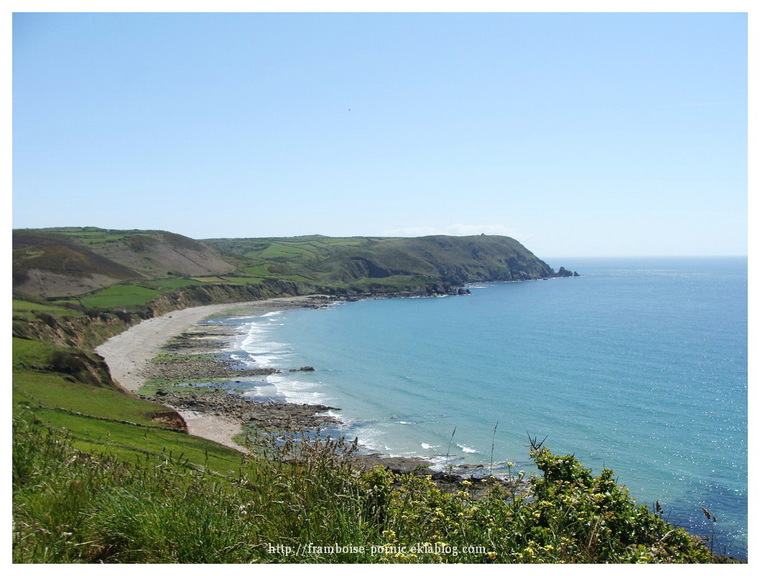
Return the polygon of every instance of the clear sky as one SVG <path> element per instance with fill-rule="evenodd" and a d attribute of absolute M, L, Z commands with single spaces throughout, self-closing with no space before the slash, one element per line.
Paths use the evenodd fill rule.
<path fill-rule="evenodd" d="M 366 13 L 203 13 L 20 13 L 13 16 L 13 227 L 88 226 L 122 229 L 163 229 L 196 238 L 328 235 L 506 234 L 519 240 L 539 256 L 732 255 L 747 254 L 747 15 L 739 13 Z"/>

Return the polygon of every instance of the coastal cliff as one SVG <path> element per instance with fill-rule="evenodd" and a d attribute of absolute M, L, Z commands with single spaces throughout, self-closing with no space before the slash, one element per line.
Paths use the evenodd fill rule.
<path fill-rule="evenodd" d="M 322 294 L 335 298 L 355 299 L 365 297 L 422 297 L 469 294 L 466 283 L 489 281 L 526 281 L 574 275 L 562 267 L 558 273 L 513 238 L 494 236 L 394 238 L 368 237 L 334 238 L 322 236 L 196 240 L 165 231 L 112 230 L 90 227 L 13 230 L 14 348 L 17 341 L 43 342 L 58 348 L 57 359 L 68 358 L 68 364 L 45 359 L 48 371 L 65 373 L 67 377 L 87 383 L 98 377 L 103 385 L 116 388 L 109 373 L 92 350 L 107 339 L 140 322 L 176 310 L 203 305 L 258 301 L 277 297 Z"/>
<path fill-rule="evenodd" d="M 220 390 L 169 388 L 172 374 L 188 372 L 168 346 L 154 362 L 156 386 L 166 386 L 149 401 L 116 385 L 107 364 L 94 351 L 96 345 L 136 324 L 153 334 L 156 321 L 172 321 L 198 305 L 268 299 L 276 296 L 327 293 L 326 299 L 466 293 L 466 282 L 532 280 L 575 275 L 561 267 L 558 273 L 512 240 L 492 237 L 401 239 L 302 239 L 207 241 L 205 250 L 165 233 L 118 232 L 95 229 L 14 234 L 13 377 L 14 562 L 242 563 L 259 562 L 607 562 L 721 562 L 698 540 L 635 503 L 611 479 L 611 470 L 594 477 L 571 457 L 556 457 L 531 440 L 533 458 L 544 476 L 531 482 L 532 498 L 523 498 L 520 481 L 448 477 L 441 483 L 420 472 L 397 474 L 384 461 L 355 463 L 353 444 L 321 439 L 266 443 L 268 435 L 256 439 L 256 458 L 191 432 L 191 422 L 163 402 L 194 415 L 201 410 L 229 419 L 289 425 L 300 407 L 250 406 Z M 206 370 L 214 357 L 202 334 L 181 361 Z M 311 413 L 297 415 L 322 425 L 323 415 Z M 170 267 L 158 256 L 168 250 L 174 254 Z M 148 344 L 143 336 L 136 343 L 143 352 Z M 122 243 L 116 247 L 97 246 L 109 242 Z"/>
<path fill-rule="evenodd" d="M 432 236 L 417 238 L 390 238 L 368 237 L 335 238 L 320 236 L 284 238 L 213 239 L 200 241 L 163 231 L 121 231 L 96 228 L 56 228 L 40 230 L 14 230 L 13 235 L 13 291 L 18 297 L 54 301 L 87 309 L 110 309 L 116 306 L 130 310 L 149 305 L 156 307 L 163 298 L 168 308 L 237 300 L 254 300 L 276 296 L 320 293 L 345 296 L 457 294 L 468 282 L 532 280 L 574 275 L 563 268 L 557 272 L 514 239 L 501 236 Z"/>

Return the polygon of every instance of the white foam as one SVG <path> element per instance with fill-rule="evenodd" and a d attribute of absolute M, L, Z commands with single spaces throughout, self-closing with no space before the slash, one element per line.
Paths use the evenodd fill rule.
<path fill-rule="evenodd" d="M 263 318 L 270 318 L 281 315 L 283 311 L 271 311 L 260 316 Z"/>
<path fill-rule="evenodd" d="M 457 445 L 462 451 L 462 452 L 470 454 L 471 453 L 473 454 L 480 453 L 479 451 L 475 449 L 462 444 L 457 444 Z"/>
<path fill-rule="evenodd" d="M 449 456 L 450 457 L 442 456 L 434 456 L 427 459 L 432 462 L 431 469 L 438 471 L 442 471 L 446 470 L 451 467 L 455 467 L 459 463 L 463 462 L 463 457 Z"/>
<path fill-rule="evenodd" d="M 256 366 L 256 361 L 247 354 L 244 355 L 236 353 L 231 353 L 230 356 L 231 359 L 247 368 L 250 368 Z"/>
<path fill-rule="evenodd" d="M 332 410 L 328 410 L 326 413 L 328 416 L 338 421 L 341 427 L 349 428 L 351 425 L 351 421 L 347 419 L 339 412 Z"/>
<path fill-rule="evenodd" d="M 286 363 L 286 358 L 292 354 L 290 346 L 284 343 L 267 340 L 271 330 L 269 325 L 254 321 L 247 325 L 247 332 L 243 331 L 244 335 L 239 343 L 239 348 L 248 354 L 251 362 L 254 362 L 258 366 L 267 368 Z M 275 315 L 281 312 L 272 312 L 265 315 L 270 317 L 270 322 Z"/>
<path fill-rule="evenodd" d="M 362 451 L 371 452 L 385 452 L 387 447 L 385 445 L 382 441 L 382 432 L 378 430 L 370 428 L 362 428 L 356 435 L 358 438 L 358 445 Z"/>
<path fill-rule="evenodd" d="M 267 383 L 274 387 L 277 392 L 279 397 L 283 398 L 286 402 L 300 404 L 324 404 L 328 402 L 328 398 L 324 391 L 324 386 L 319 383 L 309 382 L 301 380 L 297 380 L 278 374 L 274 374 L 267 377 Z"/>

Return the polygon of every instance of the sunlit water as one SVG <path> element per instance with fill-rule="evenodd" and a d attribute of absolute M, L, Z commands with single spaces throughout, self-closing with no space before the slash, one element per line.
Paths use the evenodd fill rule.
<path fill-rule="evenodd" d="M 359 439 L 365 450 L 425 457 L 442 466 L 480 463 L 485 471 L 504 472 L 507 460 L 530 474 L 529 437 L 541 440 L 555 453 L 573 453 L 596 473 L 610 467 L 640 503 L 650 505 L 658 499 L 669 521 L 705 536 L 716 530 L 715 550 L 747 557 L 747 259 L 710 259 L 578 260 L 561 264 L 580 272 L 582 277 L 531 282 L 472 285 L 472 295 L 442 298 L 371 300 L 340 304 L 324 310 L 301 309 L 223 321 L 238 326 L 239 333 L 228 352 L 244 366 L 284 368 L 283 373 L 247 381 L 248 394 L 259 398 L 330 405 L 344 424 L 339 433 Z M 316 372 L 287 372 L 305 365 L 314 366 Z M 713 524 L 703 515 L 703 506 L 719 520 Z"/>

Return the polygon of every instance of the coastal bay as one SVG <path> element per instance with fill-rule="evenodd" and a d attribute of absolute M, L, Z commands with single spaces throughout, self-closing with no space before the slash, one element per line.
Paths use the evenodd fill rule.
<path fill-rule="evenodd" d="M 315 305 L 321 296 L 274 298 L 260 301 L 218 304 L 180 309 L 142 322 L 111 338 L 96 348 L 96 352 L 104 358 L 115 381 L 127 391 L 136 394 L 149 377 L 157 375 L 151 371 L 151 362 L 169 341 L 186 333 L 204 319 L 219 314 L 256 315 L 278 310 Z M 221 412 L 202 411 L 187 405 L 173 406 L 186 422 L 188 433 L 199 436 L 242 451 L 245 449 L 232 439 L 241 432 L 241 419 Z M 179 399 L 175 397 L 175 404 L 180 404 Z"/>
<path fill-rule="evenodd" d="M 702 525 L 688 517 L 691 509 L 709 509 L 719 548 L 742 558 L 742 487 L 738 459 L 722 450 L 727 467 L 716 461 L 700 440 L 712 437 L 709 418 L 697 431 L 690 416 L 720 378 L 724 398 L 734 398 L 729 406 L 711 402 L 711 415 L 728 419 L 733 408 L 740 408 L 742 376 L 741 299 L 734 262 L 715 262 L 709 270 L 701 263 L 629 263 L 585 265 L 588 275 L 578 281 L 560 282 L 474 284 L 471 296 L 451 298 L 365 299 L 342 306 L 336 297 L 290 298 L 179 309 L 141 322 L 97 349 L 118 385 L 141 398 L 176 408 L 194 441 L 206 439 L 238 449 L 246 422 L 258 428 L 287 424 L 302 404 L 311 403 L 309 417 L 329 407 L 347 431 L 345 437 L 364 439 L 364 451 L 376 452 L 366 459 L 399 471 L 385 456 L 429 458 L 441 473 L 453 462 L 460 477 L 451 477 L 447 490 L 472 485 L 462 474 L 478 474 L 474 466 L 499 474 L 502 467 L 521 469 L 519 434 L 539 430 L 562 452 L 571 444 L 596 471 L 609 464 L 642 503 L 650 492 L 677 523 L 700 535 Z M 678 308 L 672 297 L 694 290 L 706 306 L 717 288 L 724 297 L 720 314 L 694 316 L 692 299 Z M 681 394 L 682 416 L 672 404 L 665 415 L 659 404 L 646 400 L 667 390 L 689 390 Z M 645 437 L 628 434 L 628 444 L 614 435 L 628 416 L 639 429 L 645 423 Z M 680 453 L 710 463 L 710 474 L 699 475 L 704 466 L 688 471 L 676 461 Z M 671 436 L 688 425 L 689 434 L 664 445 L 659 432 L 664 425 Z M 720 342 L 723 353 L 702 354 L 702 347 Z M 604 421 L 598 408 L 600 394 L 613 421 Z M 598 304 L 622 301 L 628 313 L 620 317 L 620 306 Z M 600 424 L 594 427 L 587 417 L 593 414 Z M 676 342 L 678 354 L 666 354 Z M 717 341 L 713 334 L 734 335 Z M 677 338 L 689 329 L 690 339 Z M 681 452 L 667 454 L 672 445 Z M 619 405 L 625 412 L 610 410 Z"/>
<path fill-rule="evenodd" d="M 273 298 L 261 301 L 201 306 L 177 310 L 142 322 L 111 338 L 96 349 L 108 364 L 113 380 L 130 393 L 135 394 L 150 380 L 212 380 L 233 382 L 242 377 L 280 372 L 270 368 L 247 370 L 234 366 L 222 359 L 198 359 L 197 352 L 218 352 L 232 335 L 227 327 L 204 324 L 205 320 L 215 316 L 226 317 L 236 316 L 255 317 L 274 312 L 302 308 L 321 308 L 334 299 L 324 296 L 310 296 Z M 249 450 L 238 441 L 247 423 L 265 430 L 315 430 L 319 428 L 340 426 L 340 421 L 328 412 L 339 411 L 339 407 L 304 403 L 259 401 L 220 389 L 206 386 L 204 392 L 199 394 L 160 389 L 153 395 L 141 397 L 171 408 L 181 416 L 189 434 L 201 437 L 245 453 Z M 380 465 L 398 472 L 424 471 L 443 485 L 458 485 L 465 477 L 432 470 L 430 460 L 415 456 L 395 456 L 373 451 L 365 451 L 357 456 L 356 463 L 362 467 Z M 180 361 L 164 363 L 156 360 L 167 349 L 179 353 Z M 311 366 L 289 371 L 312 371 Z"/>
<path fill-rule="evenodd" d="M 698 534 L 707 534 L 700 507 L 715 513 L 718 540 L 734 554 L 743 556 L 746 520 L 746 488 L 741 461 L 746 361 L 741 325 L 743 299 L 741 261 L 582 262 L 587 275 L 577 281 L 472 285 L 472 297 L 371 300 L 315 312 L 310 304 L 282 308 L 274 300 L 246 306 L 235 319 L 234 306 L 206 309 L 183 329 L 215 349 L 245 360 L 227 374 L 233 383 L 217 395 L 208 384 L 198 399 L 163 398 L 183 415 L 191 433 L 230 444 L 248 416 L 229 418 L 234 409 L 215 410 L 214 403 L 232 387 L 250 390 L 245 396 L 281 407 L 308 403 L 341 408 L 336 414 L 348 428 L 347 437 L 358 436 L 367 452 L 433 461 L 439 470 L 479 465 L 500 474 L 509 460 L 518 470 L 528 466 L 524 456 L 525 432 L 548 436 L 551 447 L 562 452 L 575 451 L 596 470 L 611 466 L 641 503 L 659 500 L 677 522 Z M 270 377 L 246 377 L 245 369 L 281 369 Z M 679 389 L 679 402 L 663 406 L 655 399 Z M 222 345 L 213 330 L 229 330 L 234 324 L 238 336 L 226 331 Z M 188 363 L 186 375 L 192 379 L 194 369 L 204 370 L 196 361 Z M 202 321 L 222 310 L 228 320 Z M 715 310 L 711 315 L 693 313 L 696 305 Z M 163 345 L 184 331 L 165 332 Z M 316 373 L 296 371 L 302 366 L 316 366 Z M 717 435 L 730 429 L 735 441 Z M 160 353 L 160 341 L 146 359 Z M 255 417 L 263 422 L 277 413 Z M 193 405 L 204 396 L 207 406 Z M 708 449 L 721 441 L 721 451 Z M 697 299 L 682 300 L 685 292 Z M 625 432 L 635 428 L 644 434 Z"/>
<path fill-rule="evenodd" d="M 322 310 L 297 309 L 240 321 L 241 333 L 232 352 L 249 366 L 315 366 L 316 373 L 285 372 L 251 384 L 251 395 L 338 406 L 349 437 L 357 436 L 368 451 L 430 459 L 440 469 L 479 465 L 498 474 L 524 470 L 529 474 L 528 436 L 546 437 L 547 446 L 560 453 L 573 453 L 596 471 L 610 467 L 641 504 L 659 501 L 673 520 L 706 537 L 714 528 L 701 511 L 703 507 L 720 519 L 714 525 L 719 543 L 740 556 L 746 534 L 746 277 L 742 260 L 714 259 L 588 260 L 572 263 L 585 273 L 571 280 L 470 285 L 472 296 L 422 299 L 366 300 Z"/>

